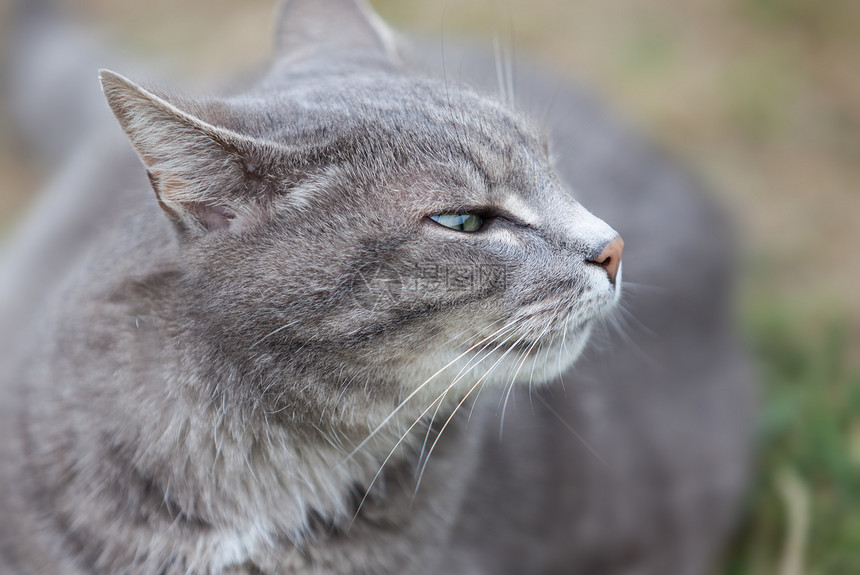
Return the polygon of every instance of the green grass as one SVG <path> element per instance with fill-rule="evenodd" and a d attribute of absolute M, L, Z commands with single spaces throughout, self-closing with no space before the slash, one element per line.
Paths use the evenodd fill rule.
<path fill-rule="evenodd" d="M 735 538 L 722 571 L 723 575 L 754 575 L 800 573 L 807 575 L 860 575 L 860 370 L 849 366 L 846 321 L 836 316 L 809 326 L 791 306 L 764 305 L 746 314 L 747 329 L 758 361 L 763 397 L 758 433 L 759 451 L 757 475 L 741 530 Z M 792 572 L 783 566 L 793 560 L 800 569 Z"/>

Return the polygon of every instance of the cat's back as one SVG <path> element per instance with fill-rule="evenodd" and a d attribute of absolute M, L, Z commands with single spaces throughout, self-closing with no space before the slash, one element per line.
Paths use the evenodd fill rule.
<path fill-rule="evenodd" d="M 103 351 L 92 345 L 92 335 L 101 331 L 119 340 L 128 327 L 111 320 L 111 308 L 123 303 L 109 295 L 121 292 L 124 282 L 169 260 L 169 233 L 152 214 L 158 211 L 146 193 L 147 181 L 136 155 L 127 148 L 120 132 L 112 129 L 110 113 L 106 106 L 91 106 L 92 113 L 84 124 L 69 118 L 68 125 L 77 124 L 76 137 L 44 159 L 47 184 L 0 253 L 0 438 L 0 483 L 5 487 L 0 502 L 0 545 L 27 546 L 18 536 L 22 533 L 38 531 L 32 511 L 24 507 L 27 471 L 21 466 L 32 458 L 33 445 L 26 445 L 21 418 L 35 406 L 75 386 L 74 365 L 60 365 L 70 357 L 55 349 L 59 341 L 80 348 L 70 358 L 76 366 L 98 365 Z M 40 101 L 61 109 L 65 93 L 57 90 L 53 102 L 43 94 Z M 90 92 L 81 78 L 68 87 L 68 92 Z M 13 572 L 10 568 L 0 564 L 0 573 Z M 39 373 L 54 373 L 53 377 L 40 378 Z M 61 132 L 69 126 L 55 126 Z M 2 558 L 15 555 L 3 552 Z M 27 118 L 17 118 L 26 124 Z"/>

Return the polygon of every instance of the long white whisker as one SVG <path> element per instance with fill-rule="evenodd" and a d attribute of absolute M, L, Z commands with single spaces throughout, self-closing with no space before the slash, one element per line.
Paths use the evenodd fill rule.
<path fill-rule="evenodd" d="M 451 366 L 473 350 L 491 339 L 501 332 L 512 327 L 515 322 L 511 322 L 472 346 L 445 365 L 412 391 L 348 456 L 346 460 L 350 459 L 370 441 L 400 410 L 431 381 Z"/>
<path fill-rule="evenodd" d="M 477 332 L 458 344 L 456 345 L 463 345 L 468 342 L 474 339 L 487 330 L 491 327 L 503 320 L 499 319 L 493 322 L 492 322 Z M 455 336 L 444 342 L 438 347 L 443 348 L 450 343 L 463 336 L 463 335 L 471 330 L 471 328 L 467 328 Z"/>
<path fill-rule="evenodd" d="M 560 347 L 562 351 L 566 351 L 566 336 L 568 324 L 570 318 L 568 317 L 565 322 L 564 329 L 562 333 L 561 343 Z M 564 353 L 559 353 L 557 357 L 557 366 L 559 374 L 559 378 L 561 379 L 563 371 L 561 363 L 561 359 Z"/>
<path fill-rule="evenodd" d="M 393 455 L 398 447 L 405 439 L 411 431 L 421 420 L 427 413 L 437 402 L 441 402 L 447 394 L 460 379 L 465 376 L 464 372 L 459 378 L 454 381 L 432 402 L 430 404 L 418 417 L 407 429 L 401 436 L 392 448 L 389 453 L 383 461 L 378 470 L 372 479 L 365 492 L 364 496 L 359 504 L 353 517 L 353 521 L 356 518 L 362 507 L 373 486 L 387 463 Z M 439 438 L 438 435 L 427 455 L 428 460 L 433 450 Z M 440 431 L 439 435 L 441 435 L 450 420 L 450 416 L 446 423 Z M 423 475 L 424 467 L 426 467 L 426 460 L 420 474 L 418 483 L 420 484 L 420 479 Z M 492 353 L 492 351 L 486 354 L 481 360 L 482 361 Z M 504 341 L 493 350 L 493 351 L 502 345 L 504 345 Z M 491 368 L 487 373 L 492 370 L 492 366 Z M 500 360 L 504 358 L 504 354 Z M 351 457 L 355 452 L 349 456 Z M 417 491 L 417 485 L 416 487 L 416 493 Z M 362 443 L 366 443 L 367 439 L 366 441 Z M 508 325 L 512 325 L 513 323 Z"/>
<path fill-rule="evenodd" d="M 623 299 L 619 304 L 616 309 L 609 313 L 603 315 L 611 319 L 620 321 L 622 317 L 618 317 L 615 313 L 611 313 L 617 310 L 621 316 L 626 320 L 635 324 L 634 327 L 643 331 L 650 337 L 654 338 L 658 337 L 655 331 L 653 330 L 636 317 L 634 313 L 624 305 Z"/>
<path fill-rule="evenodd" d="M 626 331 L 620 324 L 612 324 L 615 330 L 624 341 L 626 346 L 638 355 L 642 359 L 648 363 L 651 367 L 657 367 L 657 362 L 644 351 L 641 347 Z M 608 322 L 610 319 L 617 321 L 617 316 L 602 315 L 601 318 Z M 643 326 L 644 329 L 653 334 L 648 328 Z"/>
<path fill-rule="evenodd" d="M 505 358 L 514 348 L 511 345 L 503 354 L 469 390 L 463 398 L 454 409 L 440 430 L 429 451 L 423 465 L 417 481 L 415 490 L 416 494 L 419 487 L 431 455 L 435 448 L 444 431 L 450 423 L 457 412 L 471 394 L 488 376 Z"/>
<path fill-rule="evenodd" d="M 544 398 L 537 394 L 538 398 L 549 411 L 556 417 L 558 421 L 576 437 L 599 462 L 608 467 L 608 464 L 580 433 L 567 422 Z"/>
<path fill-rule="evenodd" d="M 429 405 L 431 407 L 439 402 L 430 423 L 425 439 L 425 444 L 422 448 L 419 458 L 419 466 L 421 462 L 428 437 L 437 413 L 448 392 L 471 371 L 506 343 L 511 338 L 508 337 L 491 350 L 486 353 L 473 365 L 469 366 L 471 362 L 478 358 L 478 355 L 470 359 L 441 394 Z M 418 418 L 407 431 L 407 434 L 429 409 L 429 406 Z"/>
<path fill-rule="evenodd" d="M 493 43 L 495 59 L 497 80 L 500 97 L 504 100 L 503 101 L 507 100 L 506 87 L 505 89 L 506 84 L 504 74 L 500 42 L 498 34 L 495 34 Z"/>
<path fill-rule="evenodd" d="M 439 410 L 443 404 L 446 396 L 447 396 L 447 391 L 438 399 L 440 400 L 436 403 L 436 407 L 429 423 L 418 459 L 417 464 L 420 468 L 427 445 L 432 428 Z"/>
<path fill-rule="evenodd" d="M 510 39 L 507 56 L 506 63 L 508 98 L 511 107 L 516 108 L 516 99 L 514 87 L 514 54 L 515 42 L 514 25 L 512 9 L 510 2 L 507 2 L 507 11 Z"/>
<path fill-rule="evenodd" d="M 543 341 L 540 337 L 539 340 L 540 342 L 537 350 L 535 354 L 535 359 L 532 364 L 532 369 L 531 369 L 528 387 L 529 395 L 529 399 L 533 414 L 534 412 L 534 408 L 532 394 L 533 396 L 533 384 L 534 370 L 538 363 L 537 358 L 539 357 L 543 347 Z"/>
<path fill-rule="evenodd" d="M 644 291 L 667 296 L 671 295 L 671 290 L 665 286 L 654 284 L 648 284 L 640 282 L 634 282 L 624 278 L 623 283 L 623 288 L 627 290 L 634 287 L 634 290 Z"/>
<path fill-rule="evenodd" d="M 510 394 L 513 389 L 515 380 L 520 370 L 527 359 L 529 354 L 545 334 L 549 328 L 548 324 L 533 342 L 529 345 L 517 367 L 511 379 L 505 396 L 500 419 L 500 423 L 499 436 L 501 441 L 507 405 Z"/>

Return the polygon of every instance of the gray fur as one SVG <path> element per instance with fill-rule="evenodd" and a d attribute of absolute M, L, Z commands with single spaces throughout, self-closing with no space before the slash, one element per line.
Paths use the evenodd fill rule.
<path fill-rule="evenodd" d="M 22 340 L 4 369 L 3 495 L 0 501 L 4 558 L 19 573 L 705 573 L 726 534 L 744 480 L 750 403 L 747 372 L 728 317 L 729 234 L 719 214 L 686 179 L 575 92 L 566 92 L 550 113 L 556 145 L 568 146 L 556 172 L 550 164 L 548 139 L 527 117 L 491 95 L 410 71 L 401 62 L 414 61 L 364 8 L 348 0 L 292 0 L 284 8 L 270 71 L 226 97 L 195 99 L 168 94 L 106 71 L 100 77 L 108 102 L 144 167 L 97 122 L 89 154 L 26 225 L 4 272 L 4 341 Z M 604 329 L 620 290 L 591 259 L 616 232 L 573 200 L 571 192 L 613 222 L 628 242 L 623 278 L 658 287 L 656 294 L 634 289 L 621 302 L 644 328 Z M 470 235 L 444 229 L 426 216 L 479 209 L 499 212 L 484 231 Z M 360 272 L 395 273 L 396 298 L 368 290 Z M 570 366 L 593 330 L 590 351 L 558 381 L 543 385 Z M 48 267 L 41 257 L 63 243 L 63 265 Z M 450 276 L 493 269 L 457 283 Z M 57 205 L 78 208 L 58 215 Z"/>

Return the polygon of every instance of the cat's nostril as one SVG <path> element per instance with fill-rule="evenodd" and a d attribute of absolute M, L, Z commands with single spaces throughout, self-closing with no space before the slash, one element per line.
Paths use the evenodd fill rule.
<path fill-rule="evenodd" d="M 604 268 L 608 275 L 610 282 L 614 284 L 621 262 L 624 244 L 621 236 L 617 236 L 607 243 L 600 252 L 598 256 L 588 261 Z"/>

